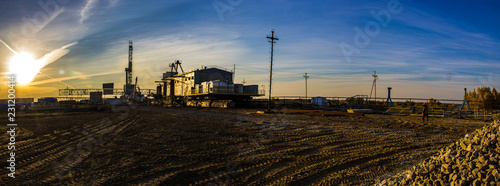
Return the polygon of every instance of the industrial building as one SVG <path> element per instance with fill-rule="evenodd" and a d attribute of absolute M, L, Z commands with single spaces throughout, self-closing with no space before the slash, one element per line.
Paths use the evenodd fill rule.
<path fill-rule="evenodd" d="M 78 100 L 83 101 L 91 105 L 96 105 L 103 104 L 105 100 L 103 96 L 109 95 L 119 97 L 125 101 L 138 103 L 143 102 L 147 102 L 148 96 L 153 96 L 156 92 L 152 89 L 140 89 L 138 85 L 137 86 L 138 77 L 135 78 L 135 84 L 133 81 L 132 69 L 133 61 L 133 43 L 130 39 L 128 49 L 128 66 L 125 70 L 125 85 L 123 85 L 123 89 L 115 89 L 114 83 L 103 83 L 102 89 L 72 89 L 68 88 L 64 89 L 59 89 L 59 95 L 64 97 L 59 97 L 59 99 L 66 100 Z"/>
<path fill-rule="evenodd" d="M 103 83 L 102 89 L 72 89 L 68 88 L 59 90 L 59 94 L 61 99 L 86 101 L 88 105 L 98 105 L 106 102 L 103 96 L 107 95 L 120 96 L 121 100 L 127 102 L 142 103 L 149 102 L 149 96 L 155 97 L 155 102 L 161 104 L 173 106 L 178 105 L 213 107 L 229 107 L 237 103 L 242 105 L 247 104 L 254 96 L 264 96 L 264 90 L 260 90 L 258 85 L 234 84 L 234 70 L 230 70 L 215 66 L 203 66 L 199 69 L 195 69 L 184 72 L 181 65 L 181 61 L 177 60 L 170 64 L 171 69 L 163 74 L 162 79 L 156 82 L 158 85 L 156 90 L 146 89 L 140 89 L 137 83 L 138 76 L 133 83 L 132 67 L 133 63 L 132 57 L 133 51 L 133 43 L 129 40 L 128 55 L 128 65 L 125 69 L 125 84 L 122 89 L 115 89 L 114 83 Z M 111 100 L 117 98 L 107 98 Z"/>
<path fill-rule="evenodd" d="M 163 78 L 159 81 L 155 81 L 159 84 L 157 88 L 157 94 L 161 94 L 163 98 L 173 101 L 181 101 L 185 102 L 189 105 L 195 105 L 198 103 L 187 103 L 190 102 L 202 102 L 208 100 L 214 101 L 218 100 L 233 101 L 247 101 L 251 99 L 255 96 L 261 96 L 265 93 L 262 89 L 259 93 L 259 85 L 252 85 L 234 84 L 233 78 L 234 76 L 234 71 L 215 66 L 202 66 L 201 68 L 179 73 L 179 67 L 182 71 L 181 62 L 177 60 L 175 63 L 170 64 L 171 70 L 172 71 L 163 73 Z"/>

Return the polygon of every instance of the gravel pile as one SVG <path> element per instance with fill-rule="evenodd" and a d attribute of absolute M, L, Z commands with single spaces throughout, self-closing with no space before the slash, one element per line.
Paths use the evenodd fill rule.
<path fill-rule="evenodd" d="M 440 150 L 438 154 L 429 158 L 418 165 L 403 173 L 382 181 L 379 185 L 450 185 L 454 186 L 459 185 L 498 185 L 500 182 L 500 161 L 500 123 L 496 121 L 472 133 L 465 135 L 465 137 L 445 148 Z"/>

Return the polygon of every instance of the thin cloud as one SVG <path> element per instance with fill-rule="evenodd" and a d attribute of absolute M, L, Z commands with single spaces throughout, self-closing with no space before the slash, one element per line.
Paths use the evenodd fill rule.
<path fill-rule="evenodd" d="M 52 52 L 45 54 L 41 59 L 44 63 L 43 67 L 44 66 L 45 66 L 51 63 L 52 63 L 68 53 L 69 53 L 69 49 L 68 48 L 74 45 L 78 44 L 79 43 L 75 41 L 75 42 L 69 44 L 57 49 L 52 51 Z"/>
<path fill-rule="evenodd" d="M 17 54 L 17 52 L 15 51 L 8 45 L 2 40 L 0 40 L 0 42 L 4 44 L 12 53 Z"/>
<path fill-rule="evenodd" d="M 82 23 L 94 12 L 92 12 L 96 6 L 96 5 L 98 2 L 98 0 L 87 0 L 86 4 L 85 5 L 81 11 L 80 14 L 81 16 L 80 23 Z"/>
<path fill-rule="evenodd" d="M 119 71 L 114 71 L 101 73 L 93 74 L 82 75 L 65 77 L 55 78 L 44 80 L 39 81 L 30 83 L 31 86 L 46 84 L 50 83 L 59 82 L 76 79 L 85 79 L 91 77 L 107 75 L 122 73 L 123 73 L 121 70 Z"/>
<path fill-rule="evenodd" d="M 50 16 L 43 24 L 39 26 L 37 32 L 39 32 L 41 30 L 47 25 L 54 20 L 57 16 L 63 12 L 64 12 L 65 9 L 64 8 L 60 8 Z"/>
<path fill-rule="evenodd" d="M 58 82 L 65 85 L 70 88 L 74 89 L 75 87 L 72 86 L 60 80 L 57 80 Z M 42 73 L 40 73 L 40 74 L 52 79 L 56 79 L 46 74 Z"/>
<path fill-rule="evenodd" d="M 83 8 L 81 9 L 80 13 L 81 19 L 80 17 L 80 22 L 81 24 L 95 13 L 95 10 L 99 3 L 103 2 L 104 1 L 94 0 L 87 0 Z M 117 5 L 119 1 L 120 0 L 109 0 L 104 2 L 108 3 L 107 4 L 107 7 L 113 7 Z"/>

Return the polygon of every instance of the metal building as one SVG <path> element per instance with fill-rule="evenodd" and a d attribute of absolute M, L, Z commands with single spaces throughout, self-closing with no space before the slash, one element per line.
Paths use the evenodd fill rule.
<path fill-rule="evenodd" d="M 194 100 L 231 100 L 235 101 L 240 100 L 249 100 L 253 96 L 261 96 L 264 92 L 259 92 L 258 85 L 252 85 L 234 84 L 233 79 L 233 72 L 234 71 L 215 66 L 206 66 L 199 69 L 195 69 L 180 73 L 171 71 L 164 73 L 161 81 L 156 82 L 161 84 L 157 88 L 157 90 L 162 90 L 161 95 L 166 98 L 170 97 L 176 99 L 183 96 L 183 99 Z M 158 94 L 161 93 L 157 91 Z"/>

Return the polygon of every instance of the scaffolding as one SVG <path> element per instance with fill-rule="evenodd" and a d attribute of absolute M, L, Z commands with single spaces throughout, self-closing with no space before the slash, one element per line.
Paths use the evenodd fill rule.
<path fill-rule="evenodd" d="M 59 96 L 83 96 L 90 95 L 91 92 L 103 92 L 103 89 L 71 89 L 67 88 L 65 89 L 59 89 Z M 141 94 L 144 95 L 149 95 L 156 94 L 156 90 L 152 89 L 140 89 Z M 122 89 L 113 89 L 113 94 L 110 95 L 124 95 L 124 92 L 126 92 Z"/>

